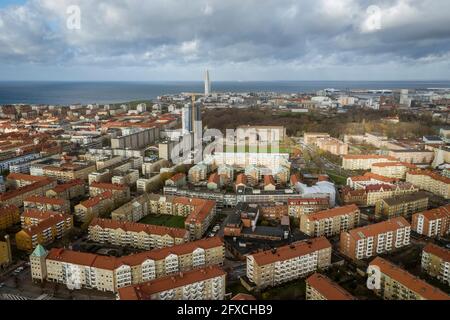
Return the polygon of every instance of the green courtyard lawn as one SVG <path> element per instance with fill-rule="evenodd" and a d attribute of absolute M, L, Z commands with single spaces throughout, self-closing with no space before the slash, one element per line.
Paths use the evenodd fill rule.
<path fill-rule="evenodd" d="M 349 177 L 343 176 L 342 176 L 333 171 L 328 170 L 326 172 L 330 178 L 335 184 L 340 185 L 346 185 L 347 183 L 347 178 Z"/>
<path fill-rule="evenodd" d="M 306 293 L 306 284 L 304 279 L 300 279 L 275 287 L 271 288 L 261 292 L 261 299 L 264 300 L 304 300 Z"/>
<path fill-rule="evenodd" d="M 247 290 L 240 282 L 236 282 L 232 284 L 227 286 L 227 293 L 232 293 L 232 296 L 234 296 L 240 293 L 249 294 L 253 294 Z"/>
<path fill-rule="evenodd" d="M 169 227 L 180 228 L 184 228 L 185 226 L 185 220 L 186 218 L 182 216 L 164 215 L 152 215 L 150 214 L 139 221 L 139 223 L 157 225 Z"/>

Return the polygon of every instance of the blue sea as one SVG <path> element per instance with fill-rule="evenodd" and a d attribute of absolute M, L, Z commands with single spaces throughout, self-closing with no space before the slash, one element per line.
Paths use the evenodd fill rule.
<path fill-rule="evenodd" d="M 116 103 L 132 101 L 153 99 L 160 95 L 169 94 L 175 94 L 183 92 L 203 92 L 203 82 L 77 82 L 10 82 L 0 81 L 0 105 L 21 103 L 32 104 L 53 104 L 58 105 L 100 103 Z M 450 81 L 218 81 L 212 83 L 213 92 L 259 92 L 296 93 L 314 92 L 321 89 L 332 88 L 341 90 L 356 89 L 386 89 L 390 90 L 399 89 L 450 88 Z"/>

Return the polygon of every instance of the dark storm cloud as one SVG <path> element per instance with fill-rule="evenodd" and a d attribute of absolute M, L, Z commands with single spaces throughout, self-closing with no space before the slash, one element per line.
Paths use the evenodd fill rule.
<path fill-rule="evenodd" d="M 0 9 L 0 60 L 4 63 L 28 63 L 74 65 L 154 66 L 158 65 L 181 66 L 200 64 L 230 64 L 249 63 L 262 67 L 280 64 L 305 65 L 309 63 L 317 65 L 375 64 L 381 62 L 399 63 L 434 62 L 449 64 L 450 38 L 449 1 L 423 0 L 386 0 L 382 1 L 350 0 L 278 0 L 274 1 L 240 0 L 154 0 L 150 1 L 132 0 L 30 0 L 24 5 Z M 71 5 L 78 5 L 81 9 L 82 30 L 70 30 L 66 29 L 67 9 Z M 370 5 L 376 5 L 379 15 L 380 28 L 372 28 L 373 16 L 366 11 Z"/>

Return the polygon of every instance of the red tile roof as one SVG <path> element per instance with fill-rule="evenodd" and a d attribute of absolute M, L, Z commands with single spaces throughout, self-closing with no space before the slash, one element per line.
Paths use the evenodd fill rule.
<path fill-rule="evenodd" d="M 197 200 L 202 200 L 202 204 L 197 205 L 193 211 L 188 215 L 185 221 L 186 223 L 193 224 L 202 223 L 205 219 L 208 215 L 209 216 L 214 209 L 216 205 L 216 201 L 212 200 L 207 200 L 199 199 Z"/>
<path fill-rule="evenodd" d="M 325 219 L 342 215 L 349 214 L 357 212 L 359 212 L 359 208 L 355 204 L 351 204 L 346 206 L 338 207 L 313 213 L 307 215 L 308 220 L 312 220 L 313 221 Z"/>
<path fill-rule="evenodd" d="M 214 173 L 209 176 L 208 183 L 212 183 L 219 184 L 220 180 L 220 176 L 216 173 Z"/>
<path fill-rule="evenodd" d="M 403 166 L 412 169 L 416 169 L 417 167 L 416 165 L 404 162 L 377 162 L 379 163 L 375 163 L 371 166 L 378 167 L 399 167 Z"/>
<path fill-rule="evenodd" d="M 363 239 L 361 238 L 376 236 L 382 233 L 386 233 L 390 231 L 394 231 L 398 229 L 406 227 L 411 227 L 407 220 L 403 217 L 396 217 L 385 221 L 361 227 L 347 231 L 347 233 L 351 235 L 354 239 Z"/>
<path fill-rule="evenodd" d="M 62 206 L 69 203 L 67 200 L 63 199 L 56 198 L 52 198 L 41 196 L 29 196 L 24 199 L 24 202 L 29 202 L 45 204 L 58 205 Z"/>
<path fill-rule="evenodd" d="M 40 176 L 35 176 L 26 174 L 18 173 L 10 173 L 7 177 L 8 180 L 22 180 L 32 182 L 44 181 L 49 178 L 46 177 Z"/>
<path fill-rule="evenodd" d="M 90 224 L 89 228 L 99 227 L 103 229 L 110 229 L 115 230 L 120 229 L 126 232 L 134 232 L 138 233 L 143 232 L 147 234 L 154 234 L 162 236 L 167 235 L 171 236 L 173 238 L 186 238 L 189 232 L 185 229 L 154 225 L 145 224 L 132 222 L 107 219 L 94 218 Z"/>
<path fill-rule="evenodd" d="M 53 190 L 57 193 L 60 193 L 65 191 L 71 188 L 76 186 L 80 186 L 84 184 L 84 182 L 80 179 L 76 179 L 66 183 L 57 185 L 57 186 L 52 189 Z"/>
<path fill-rule="evenodd" d="M 318 238 L 314 238 L 310 240 L 296 242 L 290 245 L 283 246 L 276 249 L 268 250 L 256 253 L 251 255 L 259 266 L 273 263 L 277 261 L 282 261 L 291 259 L 296 257 L 305 255 L 322 249 L 331 248 L 330 242 L 324 237 L 320 237 Z"/>
<path fill-rule="evenodd" d="M 19 213 L 19 209 L 15 206 L 13 205 L 9 205 L 3 206 L 5 205 L 0 205 L 0 216 L 5 215 L 9 215 L 15 213 Z"/>
<path fill-rule="evenodd" d="M 437 173 L 433 172 L 429 170 L 414 170 L 407 173 L 410 175 L 420 175 L 427 176 L 434 180 L 440 181 L 447 184 L 450 184 L 450 178 L 445 177 Z"/>
<path fill-rule="evenodd" d="M 315 273 L 306 279 L 306 283 L 317 291 L 328 300 L 357 300 L 350 293 L 327 277 L 319 273 Z"/>
<path fill-rule="evenodd" d="M 431 300 L 450 300 L 450 296 L 438 289 L 434 287 L 422 280 L 414 276 L 403 269 L 386 260 L 379 257 L 377 257 L 369 264 L 372 266 L 374 265 L 379 267 L 381 272 L 386 275 L 405 286 L 417 294 L 426 299 Z"/>
<path fill-rule="evenodd" d="M 59 223 L 71 218 L 72 216 L 64 214 L 56 214 L 44 220 L 43 220 L 36 225 L 35 225 L 21 229 L 30 236 L 32 236 L 36 234 L 38 234 L 51 227 L 54 226 Z"/>
<path fill-rule="evenodd" d="M 15 190 L 12 190 L 8 192 L 1 194 L 0 195 L 0 202 L 8 200 L 16 197 L 23 194 L 27 193 L 45 186 L 50 184 L 54 182 L 54 180 L 49 178 L 44 179 L 46 180 L 39 181 L 19 188 Z"/>
<path fill-rule="evenodd" d="M 393 183 L 398 181 L 400 180 L 396 178 L 392 178 L 369 172 L 366 172 L 364 175 L 360 176 L 355 176 L 348 178 L 351 179 L 353 181 L 368 181 L 375 180 L 384 182 L 389 183 Z"/>
<path fill-rule="evenodd" d="M 440 218 L 449 217 L 450 219 L 450 204 L 448 205 L 433 209 L 418 213 L 415 213 L 414 216 L 419 215 L 423 215 L 426 219 L 431 220 L 442 219 Z"/>
<path fill-rule="evenodd" d="M 275 181 L 272 175 L 265 175 L 264 178 L 264 185 L 266 186 L 271 185 L 275 186 Z"/>
<path fill-rule="evenodd" d="M 290 179 L 290 183 L 293 185 L 297 184 L 299 181 L 299 179 L 297 175 L 293 174 L 294 175 L 291 175 Z"/>
<path fill-rule="evenodd" d="M 112 199 L 113 196 L 111 192 L 110 191 L 106 191 L 98 195 L 87 200 L 81 202 L 80 205 L 84 206 L 85 208 L 89 208 L 93 207 L 97 205 L 101 202 L 107 199 Z"/>
<path fill-rule="evenodd" d="M 398 160 L 395 158 L 390 156 L 374 155 L 345 155 L 344 154 L 343 159 L 383 159 L 395 161 Z"/>
<path fill-rule="evenodd" d="M 210 266 L 205 268 L 192 270 L 184 273 L 180 273 L 175 275 L 157 279 L 133 286 L 123 288 L 119 288 L 118 293 L 120 300 L 150 300 L 152 295 L 155 294 L 172 289 L 182 287 L 186 285 L 207 280 L 213 278 L 225 276 L 226 272 L 218 266 Z"/>
<path fill-rule="evenodd" d="M 21 216 L 24 218 L 31 218 L 35 219 L 44 220 L 60 213 L 52 211 L 45 210 L 47 211 L 33 210 L 26 210 Z"/>
<path fill-rule="evenodd" d="M 114 190 L 125 191 L 127 188 L 127 186 L 119 184 L 107 183 L 97 182 L 93 182 L 89 187 L 96 188 L 107 190 Z"/>
<path fill-rule="evenodd" d="M 238 185 L 242 184 L 245 185 L 247 184 L 247 178 L 245 174 L 241 173 L 242 174 L 237 175 L 235 184 Z"/>
<path fill-rule="evenodd" d="M 171 181 L 175 182 L 185 177 L 186 175 L 183 173 L 178 173 L 176 174 L 169 179 L 169 180 L 173 180 Z"/>
<path fill-rule="evenodd" d="M 54 248 L 50 249 L 47 259 L 82 265 L 87 266 L 99 266 L 99 265 L 108 270 L 113 270 L 121 265 L 136 266 L 141 264 L 147 260 L 161 260 L 172 254 L 181 256 L 191 253 L 198 248 L 206 250 L 218 247 L 223 247 L 223 241 L 218 237 L 212 237 L 169 247 L 147 251 L 118 258 L 114 257 L 110 257 L 109 263 L 107 265 L 103 259 L 104 256 L 88 253 L 79 252 L 60 248 L 61 249 Z"/>
<path fill-rule="evenodd" d="M 431 243 L 429 243 L 424 247 L 423 251 L 431 254 L 436 256 L 440 258 L 444 261 L 446 262 L 450 262 L 450 250 L 447 249 L 436 245 Z"/>

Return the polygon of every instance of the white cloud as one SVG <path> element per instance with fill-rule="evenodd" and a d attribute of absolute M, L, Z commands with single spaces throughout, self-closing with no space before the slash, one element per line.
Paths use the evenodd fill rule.
<path fill-rule="evenodd" d="M 283 0 L 271 1 L 249 0 L 149 0 L 30 0 L 23 5 L 0 9 L 0 61 L 9 65 L 29 63 L 71 65 L 116 65 L 137 67 L 150 65 L 195 66 L 199 63 L 211 65 L 231 66 L 244 63 L 266 68 L 268 64 L 284 69 L 284 65 L 314 66 L 327 65 L 356 65 L 376 63 L 381 59 L 395 63 L 419 61 L 424 64 L 435 62 L 448 63 L 450 48 L 450 24 L 448 18 L 450 2 L 429 0 Z M 82 14 L 81 29 L 75 32 L 66 28 L 66 8 L 71 5 L 79 5 Z M 380 7 L 381 29 L 374 28 L 368 19 L 367 9 L 371 4 Z"/>
<path fill-rule="evenodd" d="M 197 40 L 193 40 L 191 41 L 187 41 L 182 43 L 180 49 L 181 53 L 188 55 L 194 54 L 197 53 L 198 49 L 198 42 Z"/>

